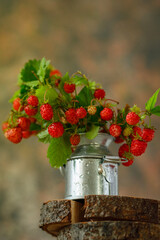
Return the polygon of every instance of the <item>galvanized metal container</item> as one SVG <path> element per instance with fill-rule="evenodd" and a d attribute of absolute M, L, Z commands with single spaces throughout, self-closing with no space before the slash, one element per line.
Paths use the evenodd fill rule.
<path fill-rule="evenodd" d="M 92 140 L 86 138 L 85 134 L 81 134 L 81 142 L 77 147 L 75 151 L 67 161 L 67 163 L 63 169 L 60 169 L 64 171 L 65 178 L 65 199 L 83 199 L 85 195 L 118 195 L 118 167 L 120 160 L 118 156 L 113 156 L 110 150 L 110 146 L 113 141 L 113 137 L 107 134 L 99 133 L 97 137 Z"/>

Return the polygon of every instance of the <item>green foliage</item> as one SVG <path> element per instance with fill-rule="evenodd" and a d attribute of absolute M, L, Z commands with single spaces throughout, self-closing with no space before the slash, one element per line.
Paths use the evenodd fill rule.
<path fill-rule="evenodd" d="M 69 137 L 65 134 L 61 137 L 57 138 L 53 138 L 51 139 L 47 154 L 47 156 L 52 167 L 56 167 L 57 168 L 61 166 L 66 163 L 67 158 L 69 158 L 71 154 L 71 146 L 69 141 Z"/>
<path fill-rule="evenodd" d="M 157 107 L 152 108 L 150 112 L 152 112 L 150 113 L 158 116 L 160 116 L 160 106 L 155 106 Z"/>
<path fill-rule="evenodd" d="M 38 136 L 40 142 L 46 143 L 50 143 L 50 142 L 52 138 L 49 134 L 48 131 L 48 129 L 47 129 L 43 131 L 42 131 L 36 135 Z"/>
<path fill-rule="evenodd" d="M 13 103 L 14 100 L 19 97 L 20 93 L 20 89 L 18 90 L 17 90 L 9 101 L 11 103 Z"/>
<path fill-rule="evenodd" d="M 72 79 L 72 83 L 73 83 L 77 86 L 85 85 L 86 87 L 88 84 L 88 80 L 85 78 L 84 77 L 75 75 Z"/>
<path fill-rule="evenodd" d="M 86 133 L 86 137 L 89 139 L 94 139 L 97 135 L 99 131 L 100 126 L 92 125 L 90 130 Z"/>
<path fill-rule="evenodd" d="M 31 88 L 37 87 L 39 84 L 39 80 L 34 80 L 36 81 L 26 82 L 23 84 Z"/>
<path fill-rule="evenodd" d="M 93 98 L 93 96 L 90 89 L 89 88 L 85 86 L 76 97 L 76 98 L 79 102 L 79 106 L 89 106 L 91 102 L 91 101 Z"/>
<path fill-rule="evenodd" d="M 149 111 L 149 112 L 154 108 L 157 101 L 158 93 L 159 95 L 160 87 L 152 96 L 147 102 L 145 105 L 147 111 Z"/>
<path fill-rule="evenodd" d="M 70 103 L 71 101 L 71 96 L 67 93 L 64 91 L 64 83 L 69 81 L 70 79 L 68 72 L 62 77 L 62 78 L 58 88 L 59 88 L 59 90 L 62 95 L 62 100 Z"/>
<path fill-rule="evenodd" d="M 50 61 L 48 61 L 44 58 L 41 59 L 43 60 L 41 60 L 39 68 L 37 74 L 39 78 L 40 82 L 42 82 L 43 83 L 45 79 L 48 67 L 50 63 Z"/>
<path fill-rule="evenodd" d="M 31 131 L 36 130 L 41 130 L 41 125 L 35 123 L 31 123 L 30 125 L 30 129 Z"/>
<path fill-rule="evenodd" d="M 44 103 L 44 99 L 45 100 L 50 104 L 53 105 L 55 102 L 55 100 L 58 96 L 58 94 L 54 88 L 51 88 L 47 86 L 41 86 L 40 88 L 36 90 L 36 96 L 38 97 L 39 101 L 40 104 Z"/>

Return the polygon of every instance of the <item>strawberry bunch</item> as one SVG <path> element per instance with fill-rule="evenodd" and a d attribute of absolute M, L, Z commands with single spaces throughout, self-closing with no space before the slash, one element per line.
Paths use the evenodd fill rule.
<path fill-rule="evenodd" d="M 13 105 L 8 120 L 3 123 L 2 129 L 6 138 L 10 141 L 17 144 L 24 138 L 28 138 L 33 135 L 37 135 L 40 141 L 50 144 L 47 155 L 52 166 L 58 167 L 64 164 L 73 150 L 80 142 L 80 133 L 89 133 L 89 139 L 95 138 L 95 133 L 102 132 L 113 136 L 116 144 L 120 144 L 119 150 L 117 154 L 122 158 L 122 165 L 129 166 L 133 164 L 134 158 L 140 156 L 145 152 L 149 142 L 154 138 L 155 129 L 151 124 L 151 114 L 160 115 L 160 106 L 155 106 L 158 94 L 160 90 L 159 88 L 146 104 L 145 109 L 143 111 L 135 105 L 132 108 L 128 105 L 120 110 L 118 107 L 118 102 L 112 99 L 108 99 L 104 90 L 101 86 L 91 81 L 83 74 L 79 71 L 71 76 L 67 73 L 63 76 L 59 70 L 51 66 L 50 62 L 44 58 L 41 60 L 31 60 L 25 64 L 24 68 L 21 70 L 19 80 L 19 89 L 14 95 L 10 101 Z M 54 159 L 60 159 L 58 163 Z M 123 162 L 124 158 L 129 161 Z M 52 151 L 53 148 L 57 151 Z"/>

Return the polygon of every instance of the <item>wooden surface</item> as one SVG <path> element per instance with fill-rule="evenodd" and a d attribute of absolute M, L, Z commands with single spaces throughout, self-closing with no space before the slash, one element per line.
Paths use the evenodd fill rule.
<path fill-rule="evenodd" d="M 59 240 L 64 239 L 76 239 L 74 240 L 88 239 L 119 239 L 128 240 L 135 239 L 147 239 L 147 238 L 141 238 L 142 235 L 147 236 L 147 232 L 148 232 L 148 240 L 152 239 L 156 240 L 160 240 L 160 202 L 156 200 L 138 198 L 118 196 L 90 195 L 85 197 L 85 199 L 80 201 L 64 200 L 57 200 L 49 201 L 43 204 L 41 209 L 40 226 L 43 230 L 53 235 L 58 237 Z M 123 238 L 117 238 L 116 234 L 118 234 L 118 226 Z M 92 238 L 87 238 L 88 230 L 90 233 Z M 136 238 L 133 238 L 131 234 L 136 234 L 137 232 Z M 71 236 L 74 238 L 64 238 L 67 236 Z M 115 235 L 115 238 L 112 237 L 112 231 Z M 80 234 L 81 238 L 75 238 Z M 96 231 L 98 235 L 94 235 Z M 106 238 L 107 234 L 111 234 Z M 128 234 L 125 238 L 124 234 Z M 95 237 L 99 235 L 99 238 Z"/>
<path fill-rule="evenodd" d="M 60 232 L 57 238 L 57 240 L 109 240 L 160 240 L 160 226 L 156 224 L 147 223 L 143 223 L 127 221 L 102 221 L 100 222 L 93 222 L 79 223 L 68 226 L 60 230 Z"/>

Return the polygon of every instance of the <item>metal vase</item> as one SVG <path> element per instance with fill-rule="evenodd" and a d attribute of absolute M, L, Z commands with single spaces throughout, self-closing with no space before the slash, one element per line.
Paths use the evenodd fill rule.
<path fill-rule="evenodd" d="M 120 161 L 119 157 L 113 155 L 110 151 L 110 145 L 114 144 L 113 137 L 107 134 L 100 133 L 92 141 L 86 138 L 85 134 L 81 134 L 81 141 L 80 143 L 67 161 L 67 163 L 61 171 L 63 171 L 65 176 L 65 199 L 83 199 L 85 195 L 118 195 L 118 166 Z"/>

